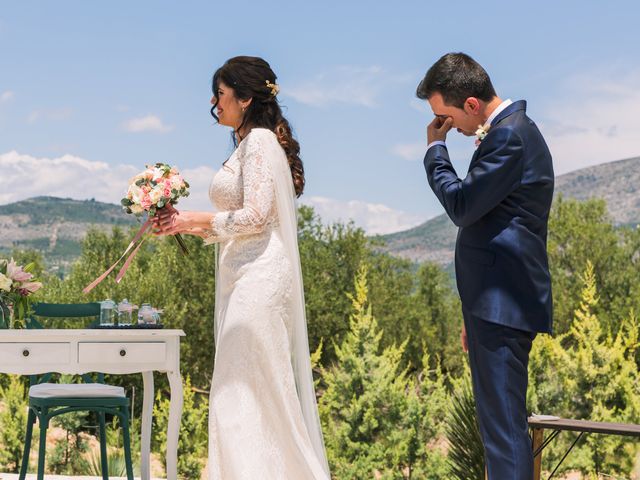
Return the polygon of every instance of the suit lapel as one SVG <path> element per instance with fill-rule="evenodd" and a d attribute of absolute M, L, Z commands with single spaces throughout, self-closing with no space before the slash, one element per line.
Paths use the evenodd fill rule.
<path fill-rule="evenodd" d="M 515 102 L 514 102 L 508 106 L 501 112 L 496 116 L 491 125 L 492 128 L 495 127 L 498 123 L 517 111 L 523 110 L 526 111 L 526 100 L 520 100 Z"/>

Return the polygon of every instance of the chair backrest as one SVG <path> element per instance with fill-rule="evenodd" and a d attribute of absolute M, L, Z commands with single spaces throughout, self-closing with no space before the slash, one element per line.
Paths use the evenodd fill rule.
<path fill-rule="evenodd" d="M 38 317 L 61 318 L 99 317 L 100 313 L 100 303 L 96 302 L 76 304 L 58 304 L 41 302 L 33 305 L 33 315 Z M 40 329 L 44 328 L 41 322 L 32 317 L 27 320 L 27 329 Z"/>
<path fill-rule="evenodd" d="M 41 302 L 33 305 L 33 316 L 27 319 L 26 325 L 28 329 L 44 329 L 43 324 L 34 317 L 63 318 L 99 317 L 100 313 L 100 303 L 96 302 L 77 304 L 63 304 L 45 303 Z M 29 376 L 31 385 L 48 382 L 51 379 L 52 373 L 47 373 L 41 376 L 33 375 Z M 95 381 L 88 375 L 83 373 L 82 377 L 85 383 L 92 383 Z M 104 374 L 98 373 L 97 380 L 100 384 L 104 382 Z M 95 322 L 99 321 L 96 318 Z"/>

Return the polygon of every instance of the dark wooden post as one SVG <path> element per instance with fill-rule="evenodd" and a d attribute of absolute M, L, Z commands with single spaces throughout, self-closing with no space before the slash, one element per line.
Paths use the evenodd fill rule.
<path fill-rule="evenodd" d="M 544 429 L 535 428 L 532 430 L 533 434 L 532 448 L 534 453 L 539 449 L 543 442 L 544 436 Z M 541 466 L 542 450 L 534 457 L 533 470 L 533 480 L 540 480 L 541 476 Z"/>

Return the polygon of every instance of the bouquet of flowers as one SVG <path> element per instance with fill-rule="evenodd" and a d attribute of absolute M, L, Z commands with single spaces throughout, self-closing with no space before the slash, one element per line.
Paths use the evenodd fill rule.
<path fill-rule="evenodd" d="M 176 167 L 161 163 L 157 163 L 153 166 L 147 165 L 145 170 L 132 178 L 126 196 L 121 200 L 121 204 L 126 212 L 138 216 L 147 213 L 147 219 L 136 234 L 125 251 L 117 261 L 97 278 L 83 289 L 83 293 L 87 294 L 107 277 L 123 259 L 127 257 L 116 277 L 116 284 L 121 281 L 130 265 L 145 239 L 145 234 L 152 226 L 151 218 L 156 215 L 158 210 L 168 205 L 176 204 L 180 197 L 185 197 L 189 195 L 189 184 L 182 177 Z M 177 233 L 174 237 L 184 254 L 187 254 L 187 248 L 181 236 Z"/>
<path fill-rule="evenodd" d="M 42 283 L 34 280 L 34 276 L 30 271 L 35 264 L 31 263 L 24 267 L 18 266 L 14 260 L 0 259 L 0 328 L 14 328 L 14 326 L 21 326 L 26 316 L 30 313 L 32 300 L 30 296 L 42 287 Z"/>
<path fill-rule="evenodd" d="M 153 217 L 158 209 L 170 204 L 177 204 L 179 197 L 185 197 L 189 195 L 189 184 L 180 174 L 177 168 L 164 163 L 156 163 L 154 167 L 147 165 L 145 170 L 132 178 L 129 185 L 126 197 L 121 200 L 121 204 L 127 213 L 139 216 L 146 212 L 149 217 Z M 187 253 L 186 246 L 181 236 L 178 234 L 174 236 L 183 253 Z"/>

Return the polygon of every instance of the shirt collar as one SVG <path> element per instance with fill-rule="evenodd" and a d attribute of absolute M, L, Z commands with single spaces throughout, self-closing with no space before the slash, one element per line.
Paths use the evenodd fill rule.
<path fill-rule="evenodd" d="M 488 118 L 485 124 L 491 126 L 491 125 L 497 116 L 506 108 L 513 103 L 511 99 L 507 99 L 502 102 L 492 113 Z"/>

